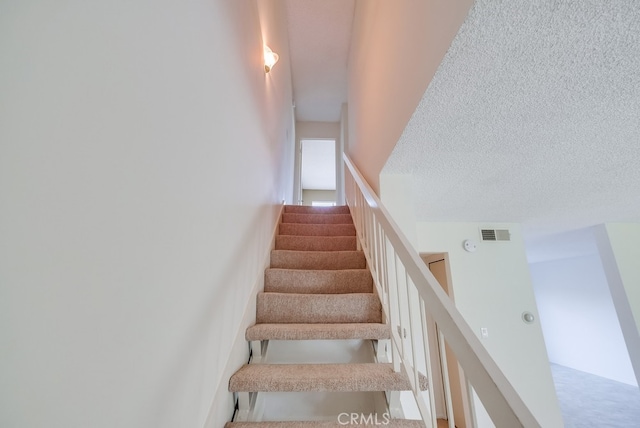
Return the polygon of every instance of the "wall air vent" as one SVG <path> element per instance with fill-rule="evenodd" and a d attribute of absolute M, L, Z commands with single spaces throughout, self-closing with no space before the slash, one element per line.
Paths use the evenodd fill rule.
<path fill-rule="evenodd" d="M 482 241 L 510 241 L 510 234 L 509 230 L 505 229 L 481 229 L 481 235 Z"/>
<path fill-rule="evenodd" d="M 491 229 L 483 229 L 481 230 L 482 240 L 485 241 L 496 241 L 496 237 L 495 230 Z"/>

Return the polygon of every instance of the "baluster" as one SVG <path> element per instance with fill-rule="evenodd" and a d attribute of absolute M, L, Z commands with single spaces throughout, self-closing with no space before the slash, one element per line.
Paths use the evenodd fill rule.
<path fill-rule="evenodd" d="M 419 297 L 421 324 L 425 363 L 429 385 L 428 392 L 429 400 L 430 418 L 427 418 L 425 414 L 422 419 L 426 419 L 437 426 L 437 417 L 435 403 L 435 397 L 433 385 L 433 371 L 431 361 L 431 354 L 429 344 L 426 309 L 425 303 L 423 298 Z M 422 393 L 419 398 L 421 402 L 425 405 Z"/>

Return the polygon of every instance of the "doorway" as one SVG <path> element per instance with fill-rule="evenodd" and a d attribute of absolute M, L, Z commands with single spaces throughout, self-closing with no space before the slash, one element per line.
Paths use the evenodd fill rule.
<path fill-rule="evenodd" d="M 301 146 L 300 157 L 300 194 L 298 198 L 302 205 L 307 205 L 324 206 L 336 204 L 336 139 L 303 139 L 299 142 Z"/>
<path fill-rule="evenodd" d="M 434 368 L 434 376 L 439 377 L 437 384 L 440 390 L 438 394 L 435 394 L 436 402 L 436 408 L 443 409 L 439 411 L 446 415 L 445 398 L 444 389 L 445 381 L 444 376 L 445 368 L 448 375 L 449 386 L 452 404 L 454 421 L 457 428 L 470 428 L 474 426 L 470 408 L 470 397 L 466 379 L 455 355 L 446 342 L 444 345 L 444 354 L 447 359 L 443 359 L 443 351 L 440 347 L 438 341 L 438 354 L 434 359 L 437 363 L 432 362 Z M 454 300 L 453 291 L 451 284 L 448 262 L 448 258 L 446 254 L 421 254 L 420 256 L 443 289 L 452 300 Z M 439 338 L 439 333 L 436 325 L 435 330 Z"/>

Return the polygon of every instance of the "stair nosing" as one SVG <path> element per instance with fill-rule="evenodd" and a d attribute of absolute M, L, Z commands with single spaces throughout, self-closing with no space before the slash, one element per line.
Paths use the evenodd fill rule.
<path fill-rule="evenodd" d="M 247 341 L 258 340 L 344 340 L 351 339 L 374 340 L 381 340 L 390 339 L 391 335 L 389 324 L 379 323 L 338 323 L 334 324 L 324 323 L 257 323 L 246 329 L 245 336 Z M 339 333 L 332 336 L 322 334 L 323 329 Z M 374 334 L 362 334 L 359 330 L 364 330 L 369 333 Z M 260 332 L 262 329 L 267 331 L 260 334 L 256 333 L 256 331 Z"/>

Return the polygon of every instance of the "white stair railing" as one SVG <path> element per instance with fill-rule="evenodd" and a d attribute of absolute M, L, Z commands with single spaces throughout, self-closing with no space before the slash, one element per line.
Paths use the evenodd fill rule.
<path fill-rule="evenodd" d="M 437 352 L 433 344 L 441 349 L 441 360 L 446 360 L 443 356 L 445 340 L 455 355 L 469 382 L 480 399 L 496 427 L 512 428 L 521 427 L 531 428 L 540 427 L 539 423 L 471 329 L 437 281 L 390 216 L 370 187 L 348 157 L 344 154 L 345 170 L 345 191 L 347 203 L 353 215 L 359 241 L 374 279 L 374 283 L 382 302 L 385 319 L 392 326 L 391 357 L 395 371 L 403 370 L 408 374 L 419 411 L 427 427 L 437 427 L 434 393 L 433 388 L 429 387 L 426 394 L 420 390 L 420 375 L 425 374 L 432 380 L 431 353 Z M 450 427 L 454 425 L 450 391 L 445 385 L 445 400 Z M 428 320 L 433 320 L 437 326 L 437 332 L 433 328 Z M 430 343 L 429 336 L 437 338 Z"/>

